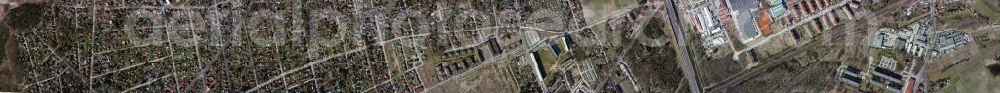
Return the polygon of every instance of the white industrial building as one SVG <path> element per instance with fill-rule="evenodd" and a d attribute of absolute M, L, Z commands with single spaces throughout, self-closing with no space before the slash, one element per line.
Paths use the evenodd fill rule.
<path fill-rule="evenodd" d="M 937 34 L 936 35 L 936 39 L 935 37 L 936 43 L 934 44 L 934 48 L 931 52 L 931 55 L 934 56 L 945 54 L 955 49 L 955 48 L 963 46 L 971 42 L 971 36 L 968 34 L 960 32 L 952 31 L 944 31 L 946 32 L 941 32 Z"/>

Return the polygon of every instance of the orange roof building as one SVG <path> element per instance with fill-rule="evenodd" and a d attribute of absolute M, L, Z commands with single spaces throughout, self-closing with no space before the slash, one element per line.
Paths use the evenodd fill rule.
<path fill-rule="evenodd" d="M 770 25 L 772 23 L 772 19 L 771 19 L 769 14 L 767 13 L 769 12 L 759 12 L 760 14 L 760 16 L 757 21 L 757 25 L 764 37 L 771 35 L 773 33 L 771 28 Z M 769 11 L 768 8 L 762 8 L 763 10 L 761 11 Z"/>

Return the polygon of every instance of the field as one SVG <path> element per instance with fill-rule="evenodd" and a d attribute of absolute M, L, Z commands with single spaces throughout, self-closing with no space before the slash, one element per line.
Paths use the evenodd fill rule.
<path fill-rule="evenodd" d="M 645 92 L 678 92 L 675 90 L 681 86 L 678 85 L 687 85 L 686 82 L 682 82 L 682 71 L 675 60 L 675 50 L 671 47 L 643 47 L 636 42 L 631 51 L 645 51 L 641 53 L 631 53 L 625 56 L 634 56 L 639 58 L 632 58 L 635 60 L 630 60 L 633 71 L 638 83 L 642 86 Z M 687 91 L 685 87 L 684 91 Z"/>
<path fill-rule="evenodd" d="M 7 53 L 7 37 L 3 37 L 1 38 L 0 39 L 0 45 L 3 45 L 3 47 L 0 47 L 0 53 L 4 53 L 4 56 L 0 56 L 0 80 L 0 91 L 14 91 L 18 90 L 16 87 L 19 82 L 17 80 L 21 77 L 23 73 L 19 73 L 21 68 L 17 63 L 13 62 L 13 60 L 9 60 L 6 58 L 12 58 L 16 56 Z M 0 34 L 4 35 L 5 36 L 8 34 L 6 29 L 0 29 Z"/>
<path fill-rule="evenodd" d="M 938 92 L 951 93 L 993 93 L 1000 92 L 1000 78 L 988 72 L 987 64 L 990 64 L 990 59 L 994 58 L 999 54 L 996 52 L 978 52 L 981 51 L 996 51 L 1000 50 L 1000 47 L 992 46 L 1000 43 L 996 38 L 988 38 L 990 37 L 994 37 L 998 34 L 990 31 L 996 31 L 999 28 L 986 28 L 982 29 L 969 31 L 962 31 L 972 33 L 972 37 L 985 37 L 987 38 L 977 40 L 973 43 L 962 48 L 940 57 L 928 65 L 926 76 L 928 81 L 950 81 Z M 939 82 L 930 82 L 930 86 L 940 86 Z"/>
<path fill-rule="evenodd" d="M 16 49 L 16 45 L 12 42 L 7 42 L 8 39 L 13 39 L 12 31 L 16 31 L 23 30 L 36 26 L 41 19 L 40 15 L 46 8 L 36 4 L 24 4 L 19 7 L 14 9 L 4 10 L 0 10 L 4 12 L 9 12 L 9 13 L 0 18 L 5 26 L 0 26 L 0 35 L 3 35 L 0 38 L 0 45 L 4 46 L 0 48 L 0 53 L 4 53 L 4 56 L 0 57 L 0 80 L 0 91 L 13 91 L 20 90 L 15 86 L 20 86 L 17 84 L 24 83 L 20 81 L 24 75 L 22 66 L 15 60 L 8 60 L 8 58 L 13 58 L 18 56 L 12 51 L 7 51 Z M 9 18 L 2 18 L 4 17 L 11 17 Z"/>
<path fill-rule="evenodd" d="M 972 8 L 977 11 L 977 12 L 990 19 L 991 22 L 1000 22 L 1000 1 L 992 0 L 977 0 L 974 4 Z"/>
<path fill-rule="evenodd" d="M 617 10 L 627 9 L 627 7 L 638 4 L 639 3 L 634 0 L 583 0 L 585 1 L 581 1 L 584 3 L 583 8 L 584 14 L 587 20 L 588 24 L 598 21 L 611 15 L 612 14 L 621 12 Z"/>
<path fill-rule="evenodd" d="M 470 72 L 470 76 L 460 77 L 458 84 L 445 84 L 448 86 L 441 86 L 446 90 L 450 88 L 454 88 L 461 89 L 461 93 L 482 92 L 486 91 L 490 92 L 511 93 L 517 91 L 518 87 L 510 77 L 512 74 L 507 70 L 505 65 L 492 65 L 479 70 L 480 71 Z M 455 92 L 453 91 L 445 91 L 439 93 Z M 450 85 L 455 85 L 459 87 L 453 87 Z"/>

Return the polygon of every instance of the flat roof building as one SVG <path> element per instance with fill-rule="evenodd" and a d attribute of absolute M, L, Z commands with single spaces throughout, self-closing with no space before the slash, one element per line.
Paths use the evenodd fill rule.
<path fill-rule="evenodd" d="M 891 70 L 886 69 L 881 67 L 876 67 L 874 71 L 875 71 L 877 76 L 880 76 L 885 78 L 889 80 L 891 80 L 897 82 L 902 80 L 902 75 L 896 73 L 891 71 Z"/>
<path fill-rule="evenodd" d="M 760 6 L 760 2 L 756 0 L 727 0 L 732 4 L 730 8 L 733 12 L 733 16 L 736 16 L 734 21 L 739 32 L 739 37 L 743 43 L 747 43 L 761 36 L 761 33 L 758 28 L 754 19 L 754 15 L 757 10 Z"/>
<path fill-rule="evenodd" d="M 855 87 L 860 86 L 860 82 L 864 79 L 860 77 L 860 69 L 849 66 L 842 66 L 838 68 L 839 75 L 839 79 L 843 82 L 850 85 L 855 86 Z"/>
<path fill-rule="evenodd" d="M 965 33 L 953 31 L 944 31 L 946 32 L 941 32 L 937 34 L 936 39 L 936 43 L 934 44 L 934 48 L 932 51 L 931 55 L 934 56 L 941 55 L 947 53 L 951 51 L 955 48 L 963 46 L 967 44 L 971 41 L 971 36 Z"/>
<path fill-rule="evenodd" d="M 845 83 L 849 84 L 853 86 L 859 86 L 862 79 L 858 77 L 849 75 L 841 75 L 841 81 Z"/>

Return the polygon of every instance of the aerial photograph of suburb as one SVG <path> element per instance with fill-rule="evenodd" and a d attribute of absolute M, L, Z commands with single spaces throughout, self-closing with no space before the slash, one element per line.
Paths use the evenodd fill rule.
<path fill-rule="evenodd" d="M 0 93 L 599 93 L 1000 93 L 1000 0 L 0 0 Z"/>

